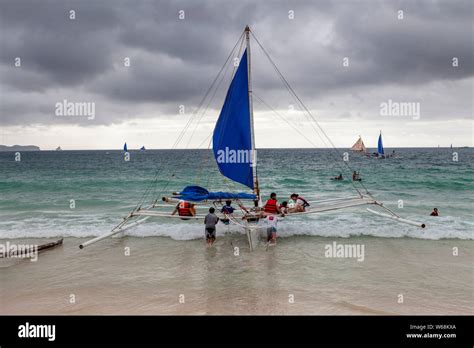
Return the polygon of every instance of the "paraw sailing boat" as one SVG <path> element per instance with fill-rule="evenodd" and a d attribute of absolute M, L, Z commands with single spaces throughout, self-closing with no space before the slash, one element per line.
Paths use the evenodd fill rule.
<path fill-rule="evenodd" d="M 356 142 L 351 148 L 352 151 L 357 152 L 367 152 L 367 150 L 363 141 L 360 135 L 359 138 Z"/>
<path fill-rule="evenodd" d="M 226 216 L 230 223 L 245 230 L 251 251 L 257 246 L 261 202 L 261 186 L 257 169 L 253 109 L 253 96 L 251 77 L 251 58 L 250 35 L 253 37 L 277 73 L 286 88 L 295 101 L 305 113 L 313 128 L 325 143 L 329 145 L 336 159 L 342 159 L 341 155 L 309 110 L 294 91 L 248 26 L 247 26 L 232 50 L 224 66 L 233 58 L 239 45 L 239 53 L 244 46 L 238 66 L 233 72 L 233 77 L 227 92 L 224 103 L 212 133 L 212 152 L 220 173 L 233 182 L 248 188 L 252 192 L 211 191 L 204 187 L 191 184 L 169 195 L 161 195 L 173 180 L 173 174 L 157 195 L 154 189 L 161 172 L 156 173 L 155 178 L 136 206 L 111 232 L 95 238 L 80 245 L 82 248 L 130 228 L 150 218 L 182 219 L 182 217 L 170 214 L 170 210 L 181 200 L 194 203 L 196 207 L 197 215 L 186 217 L 187 222 L 204 219 L 206 209 L 211 205 L 220 208 L 227 199 L 236 202 L 239 208 L 231 215 Z M 355 193 L 352 197 L 333 198 L 317 201 L 310 201 L 311 205 L 304 211 L 287 214 L 286 218 L 315 214 L 365 205 L 373 205 L 385 210 L 385 214 L 367 208 L 371 213 L 404 223 L 424 228 L 424 224 L 402 218 L 376 200 L 361 182 L 352 182 Z M 215 87 L 223 70 L 221 69 L 200 105 L 211 95 L 211 88 Z M 342 170 L 353 172 L 346 161 L 336 161 Z M 360 138 L 356 150 L 361 151 L 366 148 Z M 179 141 L 186 130 L 186 126 L 179 138 Z"/>

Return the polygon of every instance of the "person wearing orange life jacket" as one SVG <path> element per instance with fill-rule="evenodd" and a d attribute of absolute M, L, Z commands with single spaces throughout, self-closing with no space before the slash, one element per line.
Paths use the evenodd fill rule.
<path fill-rule="evenodd" d="M 175 215 L 177 211 L 179 216 L 185 217 L 188 216 L 194 216 L 197 214 L 196 213 L 194 205 L 189 202 L 182 200 L 180 200 L 176 206 L 171 215 Z"/>
<path fill-rule="evenodd" d="M 276 193 L 271 193 L 270 198 L 266 203 L 264 206 L 264 211 L 265 215 L 272 214 L 279 214 L 280 212 L 276 195 Z"/>

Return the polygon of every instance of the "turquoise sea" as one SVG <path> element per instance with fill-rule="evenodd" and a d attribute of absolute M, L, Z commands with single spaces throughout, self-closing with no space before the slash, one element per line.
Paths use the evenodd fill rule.
<path fill-rule="evenodd" d="M 124 161 L 122 151 L 46 151 L 21 153 L 21 161 L 16 161 L 14 152 L 0 152 L 0 234 L 1 238 L 54 237 L 64 236 L 79 237 L 96 236 L 108 231 L 135 206 L 158 172 L 157 184 L 152 191 L 157 198 L 178 191 L 188 184 L 198 184 L 212 190 L 231 190 L 248 192 L 244 186 L 231 183 L 221 177 L 209 150 L 147 150 L 146 152 L 132 151 L 130 161 Z M 426 223 L 426 230 L 390 222 L 366 212 L 363 206 L 337 212 L 283 221 L 280 225 L 280 236 L 285 237 L 300 235 L 346 237 L 365 235 L 377 237 L 404 237 L 428 239 L 458 238 L 474 239 L 474 229 L 474 150 L 470 148 L 451 149 L 447 148 L 406 148 L 396 150 L 397 157 L 383 160 L 369 159 L 352 153 L 345 149 L 338 149 L 340 155 L 349 152 L 349 166 L 360 171 L 364 184 L 375 198 L 402 216 Z M 346 180 L 339 182 L 329 180 L 341 171 L 342 160 L 331 149 L 263 149 L 258 151 L 258 172 L 264 200 L 273 191 L 277 193 L 280 201 L 287 199 L 290 193 L 295 192 L 313 200 L 350 196 L 355 193 L 347 171 L 343 172 Z M 127 233 L 138 236 L 165 235 L 177 240 L 202 238 L 201 225 L 189 223 L 179 224 L 166 220 L 155 224 L 150 222 Z M 440 214 L 438 218 L 428 217 L 433 207 L 438 207 Z M 453 161 L 453 152 L 457 153 L 458 161 Z"/>

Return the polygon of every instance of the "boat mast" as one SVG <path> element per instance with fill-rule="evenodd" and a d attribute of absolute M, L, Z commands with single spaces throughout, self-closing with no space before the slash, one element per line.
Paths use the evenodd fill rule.
<path fill-rule="evenodd" d="M 246 45 L 247 58 L 248 72 L 248 87 L 249 105 L 250 121 L 251 137 L 252 157 L 253 155 L 252 164 L 253 171 L 254 189 L 254 193 L 257 197 L 257 201 L 261 200 L 260 199 L 260 193 L 258 181 L 257 169 L 255 143 L 254 123 L 253 110 L 252 85 L 251 82 L 251 66 L 250 39 L 250 29 L 248 24 L 245 29 Z"/>

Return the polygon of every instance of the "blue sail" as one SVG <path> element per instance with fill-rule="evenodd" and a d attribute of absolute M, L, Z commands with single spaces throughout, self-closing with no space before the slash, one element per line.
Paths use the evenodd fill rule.
<path fill-rule="evenodd" d="M 126 141 L 123 148 L 124 152 L 128 152 L 127 145 Z"/>
<path fill-rule="evenodd" d="M 220 172 L 229 179 L 247 186 L 252 189 L 254 188 L 253 173 L 252 163 L 253 159 L 250 110 L 249 104 L 248 81 L 247 50 L 242 57 L 237 70 L 227 93 L 224 104 L 214 130 L 213 137 L 213 152 Z"/>
<path fill-rule="evenodd" d="M 378 154 L 383 155 L 384 155 L 384 150 L 382 141 L 382 137 L 381 133 L 380 133 L 378 141 Z"/>

